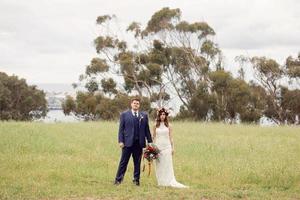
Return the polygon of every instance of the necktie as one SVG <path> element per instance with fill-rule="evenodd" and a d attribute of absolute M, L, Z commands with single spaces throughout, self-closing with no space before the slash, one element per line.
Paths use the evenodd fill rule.
<path fill-rule="evenodd" d="M 134 116 L 137 117 L 137 112 L 134 112 Z"/>

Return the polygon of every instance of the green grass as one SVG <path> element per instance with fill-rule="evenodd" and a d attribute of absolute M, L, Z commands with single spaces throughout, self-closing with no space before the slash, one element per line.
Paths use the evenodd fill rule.
<path fill-rule="evenodd" d="M 157 186 L 154 173 L 148 178 L 145 172 L 141 175 L 141 187 L 134 186 L 131 182 L 133 170 L 132 159 L 129 164 L 124 183 L 116 188 L 113 183 L 120 155 L 120 150 L 117 145 L 117 122 L 62 123 L 56 124 L 30 123 L 0 122 L 0 199 L 102 199 L 258 199 L 300 199 L 300 127 L 263 127 L 248 125 L 234 125 L 212 124 L 189 122 L 174 122 L 173 127 L 176 152 L 174 156 L 175 175 L 178 181 L 191 187 L 187 189 L 174 189 Z"/>

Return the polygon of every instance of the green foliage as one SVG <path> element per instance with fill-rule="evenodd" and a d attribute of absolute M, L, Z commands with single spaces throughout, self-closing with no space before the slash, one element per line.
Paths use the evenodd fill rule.
<path fill-rule="evenodd" d="M 223 70 L 216 70 L 218 71 L 211 72 L 209 75 L 210 80 L 212 81 L 212 90 L 218 92 L 216 93 L 222 94 L 226 92 L 226 91 L 229 87 L 230 82 L 232 81 L 232 77 L 230 73 Z"/>
<path fill-rule="evenodd" d="M 249 92 L 250 92 L 249 98 L 247 104 L 240 106 L 243 106 L 243 112 L 239 112 L 240 116 L 242 122 L 246 122 L 250 123 L 253 122 L 258 123 L 259 119 L 261 118 L 263 114 L 265 109 L 266 101 L 265 96 L 266 98 L 266 93 L 264 89 L 260 86 L 252 84 L 250 84 Z"/>
<path fill-rule="evenodd" d="M 215 35 L 215 33 L 213 29 L 205 22 L 197 22 L 190 24 L 189 23 L 185 21 L 180 21 L 176 26 L 176 30 L 183 33 L 187 33 L 188 32 L 193 33 L 197 33 L 199 39 L 204 38 L 207 36 L 212 35 L 210 36 Z"/>
<path fill-rule="evenodd" d="M 263 78 L 276 81 L 276 80 L 280 78 L 283 72 L 280 68 L 280 66 L 275 60 L 266 58 L 267 57 L 253 57 L 251 60 L 252 64 L 253 62 L 253 67 L 262 75 L 260 76 L 264 76 Z"/>
<path fill-rule="evenodd" d="M 285 87 L 281 87 L 281 102 L 280 106 L 283 111 L 285 116 L 284 117 L 287 122 L 293 124 L 296 122 L 296 117 L 297 115 L 300 116 L 300 105 L 299 101 L 300 97 L 300 91 L 299 89 L 291 90 Z"/>
<path fill-rule="evenodd" d="M 112 19 L 112 16 L 108 15 L 104 15 L 102 16 L 98 16 L 96 22 L 96 23 L 100 25 L 100 24 L 104 24 L 103 23 Z"/>
<path fill-rule="evenodd" d="M 140 23 L 136 22 L 132 22 L 128 27 L 126 31 L 131 31 L 135 33 L 134 37 L 135 36 L 136 37 L 140 36 L 141 32 L 141 27 Z"/>
<path fill-rule="evenodd" d="M 119 117 L 121 112 L 125 110 L 130 108 L 130 104 L 131 96 L 124 94 L 120 93 L 116 94 L 114 98 L 108 98 L 99 92 L 95 93 L 85 92 L 78 92 L 75 101 L 72 97 L 68 96 L 66 98 L 62 105 L 64 113 L 67 115 L 73 114 L 79 118 L 86 120 L 84 121 L 93 120 L 117 120 Z M 144 97 L 141 100 L 141 110 L 151 111 L 150 106 L 150 102 L 148 98 Z"/>
<path fill-rule="evenodd" d="M 288 124 L 297 122 L 296 118 L 298 114 L 297 110 L 300 105 L 299 101 L 290 100 L 291 97 L 298 97 L 298 90 L 292 90 L 282 85 L 280 81 L 285 77 L 288 76 L 292 78 L 297 78 L 297 67 L 299 63 L 299 60 L 288 57 L 285 66 L 281 66 L 274 60 L 263 57 L 254 57 L 250 59 L 253 68 L 254 68 L 258 82 L 263 87 L 266 92 L 266 105 L 263 114 L 267 117 L 273 120 L 275 123 L 280 124 L 288 123 Z"/>
<path fill-rule="evenodd" d="M 118 57 L 118 61 L 120 62 L 121 70 L 122 73 L 126 76 L 126 75 L 130 75 L 134 74 L 135 69 L 134 66 L 134 56 L 132 52 L 125 52 L 123 53 L 124 52 L 120 53 Z"/>
<path fill-rule="evenodd" d="M 191 99 L 191 101 L 189 105 L 190 107 L 191 114 L 195 119 L 200 120 L 206 120 L 207 117 L 209 112 L 212 108 L 215 103 L 215 100 L 214 95 L 212 95 L 209 93 L 208 86 L 205 82 L 201 82 L 195 92 Z M 181 110 L 181 115 L 185 116 L 184 115 L 185 110 Z"/>
<path fill-rule="evenodd" d="M 166 7 L 154 13 L 150 20 L 149 20 L 146 28 L 144 34 L 152 33 L 156 33 L 162 30 L 170 30 L 174 29 L 174 26 L 172 22 L 175 20 L 179 20 L 181 16 L 181 12 L 180 9 L 171 9 L 167 7 Z"/>
<path fill-rule="evenodd" d="M 88 91 L 88 92 L 92 93 L 98 91 L 99 90 L 98 85 L 98 84 L 95 79 L 90 79 L 92 80 L 88 80 L 90 81 L 86 83 L 85 87 Z"/>
<path fill-rule="evenodd" d="M 116 42 L 113 38 L 109 36 L 103 37 L 104 36 L 101 36 L 97 37 L 94 41 L 94 42 L 96 49 L 97 53 L 99 53 L 105 48 L 114 48 L 116 44 Z"/>
<path fill-rule="evenodd" d="M 89 64 L 86 68 L 86 74 L 90 76 L 94 74 L 95 74 L 103 72 L 107 72 L 109 69 L 109 67 L 107 63 L 106 64 L 106 60 L 98 58 L 93 58 L 91 61 L 90 66 Z"/>
<path fill-rule="evenodd" d="M 0 71 L 0 120 L 18 120 L 27 121 L 41 118 L 46 116 L 47 110 L 47 103 L 45 97 L 45 93 L 41 90 L 37 89 L 36 86 L 28 86 L 25 79 L 20 79 L 16 76 L 9 76 L 6 74 Z"/>
<path fill-rule="evenodd" d="M 174 67 L 174 71 L 178 73 L 182 76 L 187 76 L 192 68 L 191 69 L 190 62 L 191 56 L 188 49 L 180 48 L 176 47 L 172 48 L 172 49 L 170 57 L 171 57 L 171 62 Z"/>
<path fill-rule="evenodd" d="M 118 91 L 116 89 L 116 82 L 111 78 L 107 79 L 102 79 L 101 81 L 101 85 L 104 93 L 115 94 L 117 94 Z"/>
<path fill-rule="evenodd" d="M 298 78 L 299 80 L 300 76 L 300 53 L 299 53 L 297 58 L 295 58 L 295 59 L 290 56 L 286 59 L 286 63 L 287 73 L 290 78 Z"/>
<path fill-rule="evenodd" d="M 208 40 L 204 41 L 201 47 L 201 53 L 205 54 L 211 57 L 212 58 L 213 58 L 220 53 L 220 51 L 216 45 L 216 44 L 211 41 L 211 40 Z"/>
<path fill-rule="evenodd" d="M 258 122 L 263 113 L 265 106 L 264 100 L 265 94 L 263 88 L 253 85 L 252 86 L 248 84 L 243 80 L 237 78 L 233 78 L 231 74 L 223 70 L 209 72 L 210 84 L 208 84 L 204 81 L 199 82 L 197 88 L 192 97 L 187 109 L 182 108 L 180 109 L 179 118 L 184 118 L 182 117 L 191 118 L 197 120 L 209 120 L 224 121 L 229 119 L 233 123 L 237 117 L 244 122 Z"/>
<path fill-rule="evenodd" d="M 69 115 L 74 109 L 75 111 L 76 105 L 74 99 L 69 95 L 67 95 L 65 100 L 62 104 L 63 111 L 65 115 Z"/>
<path fill-rule="evenodd" d="M 125 52 L 125 51 L 127 48 L 127 43 L 124 41 L 120 41 L 117 43 L 117 47 L 119 51 L 124 52 Z"/>

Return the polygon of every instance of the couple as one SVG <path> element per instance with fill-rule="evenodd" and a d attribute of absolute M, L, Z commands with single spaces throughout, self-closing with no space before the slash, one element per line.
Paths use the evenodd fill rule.
<path fill-rule="evenodd" d="M 145 138 L 147 138 L 148 143 L 151 144 L 152 140 L 151 134 L 149 129 L 148 118 L 147 114 L 143 112 L 139 112 L 140 104 L 140 99 L 134 97 L 131 101 L 131 110 L 121 113 L 118 137 L 119 146 L 122 150 L 121 158 L 117 172 L 114 184 L 119 185 L 123 180 L 129 160 L 132 154 L 134 165 L 134 174 L 133 183 L 138 186 L 140 185 L 140 168 L 143 149 L 146 145 Z M 156 177 L 159 186 L 168 186 L 182 188 L 188 187 L 177 182 L 174 175 L 172 156 L 174 152 L 174 148 L 172 138 L 172 133 L 167 119 L 168 113 L 165 109 L 161 108 L 158 112 L 155 126 L 153 132 L 153 137 L 157 146 L 160 151 L 159 160 L 156 160 Z"/>

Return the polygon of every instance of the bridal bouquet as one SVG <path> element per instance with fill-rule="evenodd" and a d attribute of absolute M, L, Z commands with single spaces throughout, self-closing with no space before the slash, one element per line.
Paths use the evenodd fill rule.
<path fill-rule="evenodd" d="M 151 165 L 153 160 L 155 159 L 159 159 L 159 154 L 160 150 L 158 149 L 156 145 L 152 144 L 151 147 L 149 144 L 144 151 L 143 158 L 144 160 L 145 158 L 148 162 L 149 169 L 148 174 L 148 176 L 150 176 L 151 170 Z M 143 172 L 145 169 L 145 162 L 143 166 Z"/>
<path fill-rule="evenodd" d="M 144 152 L 144 158 L 148 160 L 148 162 L 150 162 L 155 159 L 158 159 L 159 157 L 159 152 L 160 152 L 156 145 L 152 144 L 151 147 L 149 144 L 146 148 Z"/>

